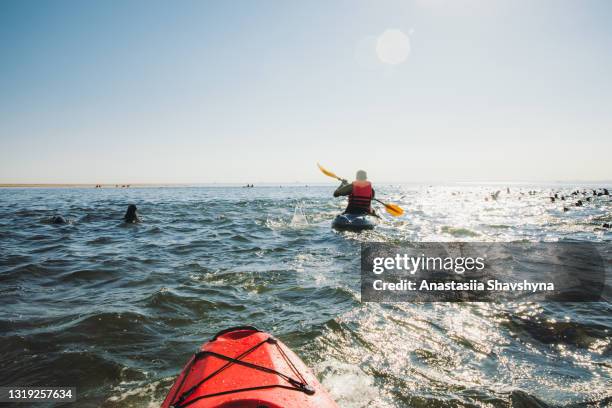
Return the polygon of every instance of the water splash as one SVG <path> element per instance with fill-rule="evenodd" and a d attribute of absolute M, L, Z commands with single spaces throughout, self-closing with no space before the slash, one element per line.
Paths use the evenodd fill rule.
<path fill-rule="evenodd" d="M 293 216 L 290 225 L 296 227 L 300 226 L 300 227 L 309 225 L 308 221 L 304 213 L 303 208 L 303 203 L 298 203 L 295 207 Z"/>

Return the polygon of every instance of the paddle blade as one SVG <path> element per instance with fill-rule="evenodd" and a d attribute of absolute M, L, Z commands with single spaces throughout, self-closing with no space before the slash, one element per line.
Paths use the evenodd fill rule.
<path fill-rule="evenodd" d="M 403 215 L 404 211 L 402 208 L 397 205 L 393 204 L 384 204 L 385 208 L 386 208 L 387 212 L 393 216 L 397 217 Z"/>
<path fill-rule="evenodd" d="M 317 164 L 317 165 L 321 172 L 330 177 L 335 178 L 339 180 L 342 180 L 336 174 L 324 168 L 318 163 Z"/>

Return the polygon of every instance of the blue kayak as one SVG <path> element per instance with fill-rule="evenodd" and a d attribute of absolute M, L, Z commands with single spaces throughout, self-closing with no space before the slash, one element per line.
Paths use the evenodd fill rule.
<path fill-rule="evenodd" d="M 375 228 L 376 222 L 370 217 L 366 215 L 350 214 L 347 213 L 336 216 L 332 223 L 332 228 L 341 231 L 352 231 L 357 232 L 365 230 L 371 230 Z"/>

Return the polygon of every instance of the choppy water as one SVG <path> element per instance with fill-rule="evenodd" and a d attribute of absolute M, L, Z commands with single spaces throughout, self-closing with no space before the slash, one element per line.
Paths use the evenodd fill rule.
<path fill-rule="evenodd" d="M 162 401 L 175 376 L 196 348 L 218 330 L 232 325 L 251 324 L 275 334 L 302 356 L 343 407 L 407 407 L 585 405 L 589 401 L 599 401 L 598 406 L 612 405 L 612 308 L 609 303 L 569 304 L 362 304 L 359 300 L 359 241 L 366 240 L 397 242 L 404 240 L 435 241 L 463 240 L 488 241 L 577 239 L 610 243 L 612 232 L 601 225 L 612 221 L 610 197 L 598 197 L 580 207 L 570 206 L 577 198 L 550 203 L 548 187 L 512 186 L 510 195 L 503 190 L 497 201 L 482 199 L 497 187 L 485 186 L 384 186 L 377 189 L 378 194 L 404 206 L 408 215 L 403 221 L 387 217 L 377 230 L 359 235 L 331 231 L 330 221 L 343 205 L 330 197 L 332 187 L 318 187 L 86 189 L 0 189 L 0 385 L 70 385 L 78 387 L 79 407 L 155 407 Z M 137 204 L 144 223 L 126 226 L 120 221 L 128 203 Z M 69 219 L 69 225 L 52 225 L 49 218 L 60 213 Z"/>

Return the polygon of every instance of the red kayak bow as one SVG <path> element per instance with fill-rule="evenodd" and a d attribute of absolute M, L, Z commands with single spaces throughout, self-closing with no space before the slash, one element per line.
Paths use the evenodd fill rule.
<path fill-rule="evenodd" d="M 336 404 L 326 392 L 312 373 L 297 356 L 281 342 L 270 335 L 250 326 L 242 326 L 221 331 L 201 347 L 199 352 L 192 357 L 178 377 L 162 405 L 162 408 L 245 408 L 337 408 Z"/>

